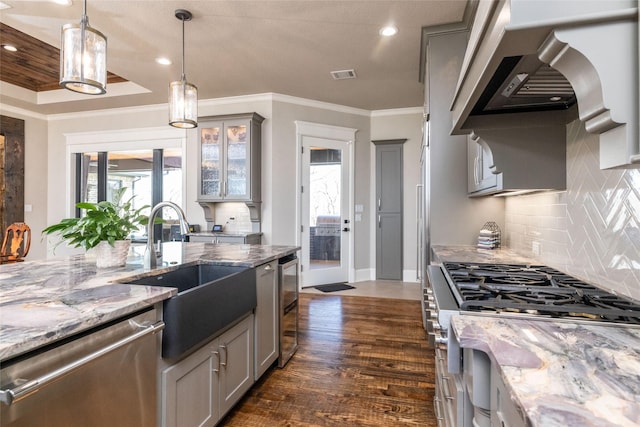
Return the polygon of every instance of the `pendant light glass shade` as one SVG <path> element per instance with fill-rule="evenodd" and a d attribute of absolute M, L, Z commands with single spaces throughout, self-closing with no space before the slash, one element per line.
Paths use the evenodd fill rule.
<path fill-rule="evenodd" d="M 97 95 L 106 93 L 107 73 L 106 59 L 107 39 L 102 33 L 90 27 L 86 13 L 86 0 L 85 1 L 84 12 L 80 24 L 67 24 L 62 27 L 61 38 L 60 63 L 60 85 L 65 88 L 79 93 Z"/>
<path fill-rule="evenodd" d="M 195 85 L 186 81 L 184 69 L 185 44 L 184 29 L 184 22 L 193 19 L 191 14 L 188 10 L 178 9 L 175 13 L 176 18 L 182 21 L 182 72 L 180 80 L 171 82 L 169 88 L 169 125 L 179 128 L 193 128 L 197 127 L 198 108 L 197 88 Z"/>
<path fill-rule="evenodd" d="M 175 81 L 170 83 L 169 94 L 169 106 L 170 110 L 169 125 L 180 128 L 192 128 L 197 127 L 197 119 L 198 115 L 197 106 L 198 101 L 197 94 L 197 87 L 185 80 Z"/>

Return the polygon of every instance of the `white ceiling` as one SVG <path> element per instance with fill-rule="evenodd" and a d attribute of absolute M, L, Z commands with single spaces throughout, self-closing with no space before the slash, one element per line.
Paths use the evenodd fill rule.
<path fill-rule="evenodd" d="M 199 88 L 199 100 L 272 92 L 370 110 L 416 107 L 423 105 L 423 88 L 419 81 L 421 28 L 462 21 L 467 0 L 419 0 L 327 1 L 305 0 L 286 1 L 194 0 L 186 1 L 152 0 L 123 1 L 115 0 L 88 0 L 87 9 L 90 25 L 108 37 L 108 70 L 146 89 L 146 93 L 134 95 L 114 95 L 129 89 L 126 84 L 112 84 L 107 87 L 108 96 L 82 96 L 63 90 L 41 94 L 39 98 L 32 92 L 3 84 L 0 102 L 46 114 L 163 103 L 167 102 L 169 82 L 180 78 L 181 60 L 181 22 L 174 16 L 175 9 L 186 9 L 193 13 L 193 20 L 185 23 L 186 57 L 185 72 L 187 79 Z M 82 14 L 82 0 L 73 0 L 72 6 L 61 6 L 48 1 L 0 0 L 11 7 L 0 11 L 0 20 L 4 23 L 59 48 L 60 28 L 67 23 L 78 23 Z M 358 79 L 333 81 L 330 71 L 354 68 Z M 400 32 L 392 38 L 382 38 L 377 31 L 387 23 L 397 26 Z M 172 58 L 173 65 L 163 67 L 154 62 L 159 55 Z"/>

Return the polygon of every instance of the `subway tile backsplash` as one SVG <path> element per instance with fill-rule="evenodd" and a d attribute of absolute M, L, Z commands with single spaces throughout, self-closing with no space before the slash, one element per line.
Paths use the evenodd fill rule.
<path fill-rule="evenodd" d="M 568 126 L 567 159 L 567 191 L 542 193 L 507 198 L 505 212 L 505 233 L 506 245 L 517 252 L 533 257 L 541 262 L 604 288 L 640 301 L 640 169 L 614 170 L 599 170 L 599 138 L 586 132 L 582 124 L 575 122 Z"/>

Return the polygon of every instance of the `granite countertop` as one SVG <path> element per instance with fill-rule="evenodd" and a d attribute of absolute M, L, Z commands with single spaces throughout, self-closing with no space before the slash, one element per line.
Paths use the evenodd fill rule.
<path fill-rule="evenodd" d="M 451 329 L 456 339 L 450 341 L 450 345 L 479 350 L 487 353 L 510 392 L 512 400 L 526 417 L 526 425 L 548 427 L 640 426 L 640 327 L 545 320 L 528 320 L 502 316 L 460 315 L 452 318 Z"/>
<path fill-rule="evenodd" d="M 221 236 L 240 237 L 244 237 L 256 235 L 262 235 L 262 232 L 227 232 L 221 231 L 223 232 L 204 231 L 206 232 L 196 232 L 187 234 L 190 236 Z"/>
<path fill-rule="evenodd" d="M 540 264 L 535 259 L 521 255 L 507 248 L 489 249 L 482 249 L 469 245 L 435 245 L 431 247 L 432 255 L 432 264 L 439 264 L 443 262 L 453 262 L 457 261 L 487 263 L 537 264 Z"/>
<path fill-rule="evenodd" d="M 175 288 L 129 285 L 123 282 L 168 271 L 183 265 L 201 263 L 253 267 L 294 253 L 300 248 L 292 246 L 275 246 L 191 243 L 172 242 L 163 244 L 163 264 L 154 270 L 145 269 L 143 265 L 144 245 L 134 245 L 125 267 L 96 270 L 95 259 L 85 255 L 0 265 L 0 362 L 104 323 L 134 312 L 169 298 L 178 292 Z"/>

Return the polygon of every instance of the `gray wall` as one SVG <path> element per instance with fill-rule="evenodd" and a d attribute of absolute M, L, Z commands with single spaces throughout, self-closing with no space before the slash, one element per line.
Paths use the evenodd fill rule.
<path fill-rule="evenodd" d="M 365 213 L 370 211 L 370 196 L 371 186 L 369 181 L 370 175 L 370 120 L 368 112 L 354 110 L 338 111 L 282 102 L 273 102 L 273 113 L 277 120 L 273 128 L 274 151 L 272 160 L 273 164 L 271 177 L 275 189 L 271 213 L 278 220 L 273 222 L 274 244 L 290 244 L 295 242 L 297 231 L 292 225 L 296 223 L 296 211 L 295 200 L 296 192 L 295 167 L 297 159 L 296 146 L 296 120 L 353 128 L 357 129 L 354 150 L 354 204 L 364 204 Z M 363 214 L 363 222 L 353 223 L 354 243 L 354 258 L 353 267 L 356 271 L 369 269 L 371 265 L 367 250 L 371 245 L 370 222 L 367 216 Z"/>
<path fill-rule="evenodd" d="M 415 186 L 419 180 L 419 153 L 421 137 L 421 115 L 414 109 L 372 112 L 269 94 L 218 100 L 202 100 L 199 111 L 201 116 L 255 111 L 267 118 L 263 124 L 262 168 L 263 218 L 262 226 L 265 244 L 295 244 L 297 236 L 295 228 L 296 216 L 296 136 L 295 121 L 300 120 L 358 129 L 354 148 L 355 182 L 354 204 L 363 205 L 362 221 L 353 223 L 355 246 L 353 267 L 358 281 L 375 277 L 374 183 L 375 152 L 371 139 L 407 138 L 405 145 L 405 216 L 404 220 L 405 280 L 415 280 L 415 252 L 416 236 L 415 213 Z M 25 203 L 32 205 L 34 211 L 25 213 L 25 218 L 35 232 L 29 259 L 41 259 L 52 255 L 54 239 L 47 245 L 47 240 L 40 241 L 40 232 L 44 227 L 72 214 L 73 203 L 72 160 L 68 150 L 65 135 L 71 134 L 168 127 L 166 105 L 154 105 L 140 108 L 105 110 L 76 114 L 63 114 L 46 117 L 4 107 L 3 114 L 25 119 L 26 133 Z M 205 225 L 204 215 L 200 206 L 196 203 L 197 179 L 197 130 L 185 131 L 186 142 L 185 175 L 186 184 L 185 211 L 190 222 Z M 55 256 L 81 252 L 61 246 L 55 250 Z"/>
<path fill-rule="evenodd" d="M 403 210 L 404 214 L 403 221 L 403 281 L 416 281 L 416 273 L 417 228 L 416 213 L 416 185 L 420 183 L 420 161 L 422 138 L 422 108 L 380 112 L 374 112 L 371 122 L 371 140 L 408 139 L 403 145 L 403 178 L 404 190 Z M 371 147 L 371 187 L 372 198 L 369 206 L 375 206 L 375 148 Z M 375 209 L 368 216 L 373 225 L 373 238 L 371 246 L 371 265 L 375 268 Z"/>

